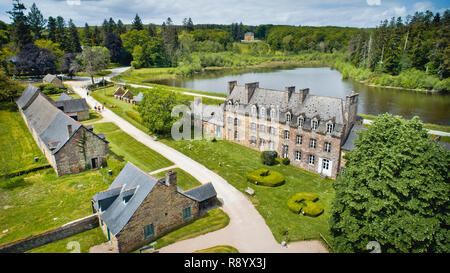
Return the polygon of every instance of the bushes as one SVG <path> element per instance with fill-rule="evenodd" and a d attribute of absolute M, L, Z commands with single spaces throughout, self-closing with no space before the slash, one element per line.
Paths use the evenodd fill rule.
<path fill-rule="evenodd" d="M 62 92 L 63 90 L 56 87 L 52 84 L 41 84 L 38 86 L 41 92 L 47 95 L 58 94 Z"/>
<path fill-rule="evenodd" d="M 125 111 L 125 114 L 132 119 L 140 123 L 142 122 L 142 120 L 139 114 L 136 113 L 131 111 Z"/>
<path fill-rule="evenodd" d="M 294 194 L 287 202 L 287 205 L 290 210 L 298 214 L 301 213 L 305 215 L 314 217 L 320 215 L 324 210 L 323 206 L 317 203 L 318 197 L 316 194 L 302 192 Z"/>
<path fill-rule="evenodd" d="M 247 176 L 248 181 L 257 185 L 261 185 L 266 186 L 273 187 L 281 185 L 285 182 L 284 176 L 283 175 L 279 173 L 274 171 L 270 171 L 266 169 L 259 169 L 249 173 Z"/>
<path fill-rule="evenodd" d="M 278 155 L 276 151 L 264 151 L 263 153 L 262 151 L 261 158 L 262 162 L 264 165 L 268 165 L 271 166 L 276 164 L 277 163 L 276 159 Z"/>
<path fill-rule="evenodd" d="M 289 165 L 290 163 L 290 159 L 288 158 L 283 158 L 282 160 L 281 158 L 281 163 L 284 165 Z"/>

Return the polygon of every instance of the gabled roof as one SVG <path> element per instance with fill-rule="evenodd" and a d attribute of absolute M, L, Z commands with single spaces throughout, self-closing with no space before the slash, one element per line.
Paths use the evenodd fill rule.
<path fill-rule="evenodd" d="M 129 90 L 128 90 L 121 96 L 123 97 L 130 98 L 128 99 L 133 99 L 133 95 L 131 91 Z"/>
<path fill-rule="evenodd" d="M 39 89 L 36 87 L 30 84 L 24 89 L 24 90 L 21 95 L 17 100 L 16 102 L 21 109 L 23 110 L 27 108 L 33 101 L 35 99 L 39 92 Z"/>
<path fill-rule="evenodd" d="M 197 201 L 197 202 L 201 202 L 216 196 L 217 194 L 211 182 L 206 184 L 202 185 L 194 188 L 188 191 L 183 192 L 183 194 Z"/>
<path fill-rule="evenodd" d="M 121 96 L 125 93 L 123 89 L 120 87 L 118 87 L 114 93 L 113 95 L 116 96 L 116 95 Z"/>
<path fill-rule="evenodd" d="M 58 102 L 62 101 L 73 100 L 73 99 L 74 98 L 69 95 L 65 93 L 62 93 L 58 98 L 56 101 Z"/>
<path fill-rule="evenodd" d="M 93 197 L 93 201 L 100 201 L 110 197 L 115 197 L 106 210 L 102 210 L 100 213 L 100 217 L 107 225 L 113 235 L 117 235 L 128 222 L 157 183 L 159 179 L 151 176 L 131 163 L 128 162 L 107 190 L 116 189 L 113 193 L 109 194 L 106 192 L 100 192 Z M 127 203 L 123 203 L 123 197 L 130 194 L 129 190 L 133 189 L 135 188 L 132 196 Z M 119 193 L 117 193 L 117 189 L 121 189 Z"/>
<path fill-rule="evenodd" d="M 56 75 L 48 74 L 43 78 L 43 82 L 49 82 L 49 83 L 54 81 L 55 79 L 59 79 Z"/>
<path fill-rule="evenodd" d="M 58 101 L 55 102 L 55 105 L 59 108 L 66 113 L 71 113 L 78 112 L 87 111 L 90 109 L 88 103 L 87 105 L 86 99 L 82 98 L 84 99 L 74 99 Z"/>
<path fill-rule="evenodd" d="M 346 151 L 350 151 L 356 148 L 354 141 L 358 139 L 358 137 L 357 132 L 363 130 L 367 130 L 367 128 L 363 126 L 357 125 L 353 125 L 347 137 L 341 147 L 341 149 Z"/>

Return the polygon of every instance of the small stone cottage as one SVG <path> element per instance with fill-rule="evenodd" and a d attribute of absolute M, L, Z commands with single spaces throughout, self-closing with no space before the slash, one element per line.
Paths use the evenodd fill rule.
<path fill-rule="evenodd" d="M 55 75 L 49 74 L 47 74 L 43 79 L 43 83 L 50 83 L 54 85 L 55 87 L 60 88 L 64 88 L 63 82 Z"/>
<path fill-rule="evenodd" d="M 116 252 L 130 252 L 153 241 L 157 238 L 185 223 L 195 219 L 210 208 L 216 205 L 216 191 L 211 183 L 206 184 L 187 191 L 181 190 L 177 185 L 177 174 L 174 170 L 167 172 L 165 178 L 158 179 L 152 176 L 128 162 L 107 190 L 97 193 L 92 200 L 92 208 L 94 213 L 98 213 L 100 226 Z"/>
<path fill-rule="evenodd" d="M 131 103 L 134 97 L 131 91 L 129 90 L 128 90 L 122 95 L 121 99 L 126 102 L 129 103 Z"/>
<path fill-rule="evenodd" d="M 78 121 L 81 121 L 89 119 L 89 106 L 86 101 L 86 99 L 75 99 L 65 93 L 62 93 L 62 94 L 54 103 L 56 106 L 58 108 L 68 115 L 72 118 Z"/>
<path fill-rule="evenodd" d="M 77 173 L 89 169 L 96 169 L 106 165 L 106 156 L 109 152 L 108 143 L 103 135 L 94 133 L 91 128 L 86 127 L 66 114 L 56 106 L 54 101 L 39 91 L 36 87 L 29 85 L 16 102 L 20 112 L 33 137 L 50 164 L 55 170 L 58 176 Z"/>
<path fill-rule="evenodd" d="M 113 96 L 117 99 L 121 99 L 121 98 L 125 92 L 122 88 L 123 87 L 118 87 L 114 93 L 113 92 Z"/>

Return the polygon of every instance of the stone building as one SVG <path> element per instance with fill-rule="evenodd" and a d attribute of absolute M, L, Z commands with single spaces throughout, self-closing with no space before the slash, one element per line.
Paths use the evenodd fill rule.
<path fill-rule="evenodd" d="M 54 85 L 55 87 L 60 88 L 64 88 L 63 82 L 55 75 L 49 74 L 47 74 L 43 79 L 43 83 L 50 83 Z"/>
<path fill-rule="evenodd" d="M 61 95 L 54 103 L 56 106 L 58 108 L 68 115 L 72 118 L 78 121 L 81 121 L 89 119 L 89 109 L 90 109 L 86 101 L 87 100 L 83 98 L 79 99 L 75 99 L 65 93 L 62 93 Z"/>
<path fill-rule="evenodd" d="M 244 35 L 244 41 L 252 41 L 256 40 L 254 38 L 254 33 L 252 32 L 246 32 Z"/>
<path fill-rule="evenodd" d="M 55 170 L 58 176 L 77 173 L 89 169 L 94 169 L 107 165 L 106 156 L 109 152 L 108 143 L 105 139 L 104 135 L 96 134 L 91 129 L 84 126 L 80 123 L 67 115 L 54 104 L 55 102 L 39 91 L 36 87 L 29 85 L 16 102 L 19 108 L 19 110 L 33 137 L 50 164 Z"/>
<path fill-rule="evenodd" d="M 350 94 L 344 99 L 313 95 L 309 94 L 309 89 L 301 89 L 296 92 L 295 87 L 287 87 L 283 90 L 276 90 L 259 87 L 259 82 L 248 83 L 241 87 L 234 81 L 228 83 L 228 95 L 224 108 L 224 135 L 226 139 L 260 151 L 271 150 L 277 151 L 281 157 L 290 159 L 291 165 L 335 179 L 341 169 L 341 148 L 353 125 L 357 123 L 357 112 L 358 94 Z"/>
<path fill-rule="evenodd" d="M 114 93 L 113 92 L 113 96 L 117 99 L 121 99 L 121 98 L 125 92 L 122 88 L 123 87 L 118 87 Z"/>
<path fill-rule="evenodd" d="M 121 96 L 121 100 L 122 100 L 128 103 L 131 103 L 134 97 L 131 91 L 129 90 L 128 90 Z"/>
<path fill-rule="evenodd" d="M 93 211 L 98 214 L 100 225 L 113 248 L 118 252 L 130 252 L 155 240 L 159 237 L 181 225 L 194 219 L 201 215 L 216 204 L 216 192 L 211 183 L 206 184 L 187 191 L 181 190 L 177 185 L 177 174 L 174 170 L 167 172 L 165 178 L 158 179 L 152 176 L 128 162 L 107 190 L 100 192 L 93 197 L 92 202 Z"/>

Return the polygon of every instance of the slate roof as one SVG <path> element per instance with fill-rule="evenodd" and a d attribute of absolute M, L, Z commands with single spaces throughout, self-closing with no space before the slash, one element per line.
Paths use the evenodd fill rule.
<path fill-rule="evenodd" d="M 121 96 L 125 93 L 123 89 L 120 87 L 118 87 L 114 93 L 113 96 L 117 96 L 115 95 Z"/>
<path fill-rule="evenodd" d="M 356 148 L 354 144 L 354 141 L 358 139 L 358 137 L 357 132 L 361 130 L 367 130 L 367 128 L 363 126 L 357 125 L 353 125 L 347 137 L 341 147 L 342 149 L 343 150 L 350 151 Z"/>
<path fill-rule="evenodd" d="M 121 96 L 123 97 L 131 99 L 133 99 L 133 95 L 131 91 L 129 90 L 128 90 Z"/>
<path fill-rule="evenodd" d="M 217 194 L 211 182 L 206 184 L 202 185 L 194 188 L 188 191 L 183 192 L 185 195 L 193 199 L 198 202 L 201 202 L 216 196 Z"/>
<path fill-rule="evenodd" d="M 56 101 L 58 102 L 60 101 L 64 101 L 71 100 L 74 98 L 69 95 L 65 93 L 62 93 L 58 98 Z"/>
<path fill-rule="evenodd" d="M 21 109 L 23 110 L 29 106 L 29 105 L 35 98 L 38 94 L 39 93 L 39 89 L 36 87 L 30 84 L 24 89 L 24 90 L 21 95 L 17 100 L 16 102 Z"/>
<path fill-rule="evenodd" d="M 94 201 L 106 202 L 108 206 L 100 212 L 100 217 L 107 225 L 112 234 L 117 235 L 123 228 L 127 224 L 129 220 L 140 206 L 147 196 L 158 182 L 157 178 L 153 177 L 141 170 L 131 163 L 128 162 L 110 186 L 107 191 L 97 193 L 93 198 Z M 123 201 L 124 193 L 133 188 L 135 188 L 133 195 L 126 204 Z M 105 200 L 113 196 L 114 200 Z"/>
<path fill-rule="evenodd" d="M 86 99 L 82 98 L 84 99 L 79 99 L 61 100 L 57 100 L 55 103 L 56 106 L 66 113 L 71 113 L 78 112 L 87 111 L 90 109 L 88 103 L 87 105 Z"/>
<path fill-rule="evenodd" d="M 50 83 L 54 81 L 56 79 L 58 79 L 56 75 L 48 74 L 43 78 L 43 82 L 47 82 Z"/>
<path fill-rule="evenodd" d="M 141 102 L 143 99 L 143 94 L 141 91 L 134 99 L 135 102 Z"/>

